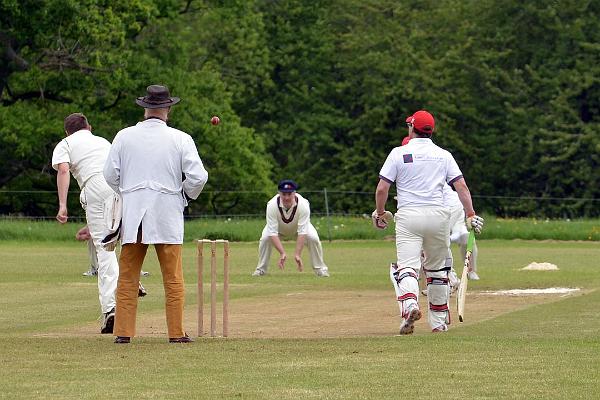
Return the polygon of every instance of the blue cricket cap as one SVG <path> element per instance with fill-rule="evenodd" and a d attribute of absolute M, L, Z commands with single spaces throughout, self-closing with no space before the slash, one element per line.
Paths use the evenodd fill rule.
<path fill-rule="evenodd" d="M 294 192 L 297 190 L 298 186 L 293 180 L 282 180 L 278 185 L 278 191 L 284 193 L 289 193 Z"/>

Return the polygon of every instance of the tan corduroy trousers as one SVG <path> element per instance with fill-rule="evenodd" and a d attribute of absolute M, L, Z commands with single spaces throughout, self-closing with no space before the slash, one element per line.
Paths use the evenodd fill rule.
<path fill-rule="evenodd" d="M 115 323 L 113 335 L 117 336 L 134 337 L 136 332 L 136 320 L 138 297 L 138 284 L 143 262 L 148 248 L 148 244 L 135 243 L 123 245 L 119 261 L 119 276 L 117 288 Z M 165 297 L 165 304 L 166 318 L 169 338 L 179 338 L 185 335 L 183 327 L 184 293 L 184 284 L 182 266 L 182 244 L 154 244 L 155 250 L 158 257 L 162 274 Z"/>

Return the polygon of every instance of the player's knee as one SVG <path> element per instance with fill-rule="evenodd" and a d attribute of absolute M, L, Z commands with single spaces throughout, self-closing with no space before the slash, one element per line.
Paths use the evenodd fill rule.
<path fill-rule="evenodd" d="M 449 300 L 449 287 L 446 282 L 446 284 L 434 284 L 428 284 L 428 306 L 431 316 L 435 319 L 434 315 L 441 316 L 445 319 L 446 323 L 450 323 Z"/>
<path fill-rule="evenodd" d="M 443 312 L 448 311 L 449 289 L 448 271 L 440 271 L 430 272 L 426 272 L 429 307 L 431 311 L 441 311 Z"/>
<path fill-rule="evenodd" d="M 318 235 L 307 235 L 306 240 L 307 244 L 312 244 L 316 245 L 320 244 L 320 240 Z"/>
<path fill-rule="evenodd" d="M 441 305 L 443 304 L 447 306 L 448 301 L 449 297 L 449 287 L 448 282 L 449 281 L 445 280 L 444 284 L 428 283 L 428 297 L 430 304 L 437 305 Z"/>
<path fill-rule="evenodd" d="M 392 266 L 393 272 L 392 270 L 392 275 L 395 281 L 399 284 L 400 284 L 402 280 L 409 278 L 413 279 L 418 280 L 418 272 L 411 268 L 404 267 L 404 268 L 396 266 L 394 271 L 394 266 Z"/>

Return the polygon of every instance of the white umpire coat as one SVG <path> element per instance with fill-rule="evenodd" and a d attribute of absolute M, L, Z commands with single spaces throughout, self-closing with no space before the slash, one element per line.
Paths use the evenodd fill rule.
<path fill-rule="evenodd" d="M 151 118 L 122 130 L 115 137 L 104 168 L 104 175 L 107 182 L 113 189 L 121 194 L 123 201 L 122 232 L 122 244 L 136 243 L 138 228 L 142 223 L 142 244 L 179 244 L 183 242 L 184 225 L 183 212 L 187 202 L 183 194 L 192 199 L 197 199 L 209 177 L 204 167 L 192 138 L 186 133 L 167 126 L 165 122 L 156 118 Z"/>

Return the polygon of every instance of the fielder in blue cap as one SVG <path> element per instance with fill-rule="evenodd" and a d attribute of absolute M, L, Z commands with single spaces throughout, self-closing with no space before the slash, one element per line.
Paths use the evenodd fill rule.
<path fill-rule="evenodd" d="M 289 193 L 297 191 L 298 187 L 298 185 L 292 180 L 286 179 L 288 180 L 282 180 L 278 185 L 278 191 L 282 193 Z"/>
<path fill-rule="evenodd" d="M 288 179 L 278 182 L 278 193 L 267 203 L 266 218 L 267 222 L 262 234 L 259 244 L 259 262 L 252 276 L 264 276 L 267 272 L 273 246 L 280 254 L 278 266 L 283 271 L 287 257 L 282 241 L 282 239 L 296 240 L 294 256 L 298 271 L 303 272 L 303 263 L 301 254 L 305 244 L 308 248 L 314 273 L 319 277 L 329 277 L 328 268 L 324 262 L 322 246 L 317 232 L 310 220 L 310 206 L 309 201 L 297 193 L 298 186 L 293 180 Z"/>

